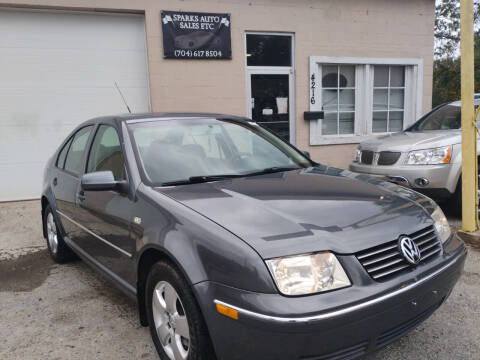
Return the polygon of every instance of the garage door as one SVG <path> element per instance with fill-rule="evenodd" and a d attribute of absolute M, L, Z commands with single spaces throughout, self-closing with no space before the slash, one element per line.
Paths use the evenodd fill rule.
<path fill-rule="evenodd" d="M 68 133 L 81 122 L 100 115 L 124 113 L 126 109 L 114 85 L 115 81 L 119 84 L 133 112 L 149 112 L 149 97 L 147 68 L 145 22 L 143 16 L 112 14 L 1 10 L 0 16 L 0 201 L 40 198 L 42 177 L 45 163 Z"/>

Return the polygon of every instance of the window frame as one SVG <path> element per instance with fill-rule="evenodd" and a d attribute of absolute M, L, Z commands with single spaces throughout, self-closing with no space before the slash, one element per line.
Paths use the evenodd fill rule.
<path fill-rule="evenodd" d="M 120 149 L 122 153 L 124 172 L 125 179 L 121 180 L 115 180 L 118 181 L 128 181 L 129 175 L 128 177 L 128 172 L 127 161 L 125 155 L 124 147 L 122 139 L 121 134 L 118 130 L 117 127 L 112 124 L 104 123 L 97 123 L 94 130 L 93 135 L 90 140 L 88 144 L 88 150 L 86 158 L 84 160 L 84 165 L 83 174 L 88 174 L 88 165 L 95 139 L 101 126 L 105 126 L 112 127 L 115 131 L 119 140 Z"/>
<path fill-rule="evenodd" d="M 96 124 L 86 124 L 86 125 L 79 128 L 72 133 L 69 137 L 64 146 L 70 142 L 68 151 L 67 152 L 64 163 L 63 167 L 61 168 L 56 165 L 57 169 L 70 175 L 76 178 L 80 178 L 85 172 L 85 154 L 90 147 L 92 138 L 92 134 L 94 133 L 96 128 Z M 83 161 L 82 170 L 79 175 L 66 169 L 65 168 L 66 161 L 70 152 L 73 141 L 78 132 L 82 131 L 84 129 L 88 127 L 91 127 L 92 129 L 90 132 L 89 136 L 86 143 L 82 161 Z M 58 156 L 57 158 L 57 163 L 58 161 Z M 63 151 L 63 146 L 62 149 Z"/>
<path fill-rule="evenodd" d="M 355 111 L 354 134 L 344 134 L 322 135 L 320 120 L 313 120 L 309 122 L 310 133 L 309 138 L 309 145 L 350 144 L 358 143 L 376 136 L 390 133 L 373 133 L 372 128 L 373 107 L 374 65 L 383 65 L 390 66 L 394 65 L 405 66 L 404 120 L 403 129 L 409 128 L 422 114 L 423 87 L 423 59 L 407 58 L 377 58 L 343 57 L 310 56 L 310 67 L 309 86 L 310 90 L 309 105 L 309 111 L 322 111 L 322 77 L 321 70 L 323 65 L 355 65 Z"/>

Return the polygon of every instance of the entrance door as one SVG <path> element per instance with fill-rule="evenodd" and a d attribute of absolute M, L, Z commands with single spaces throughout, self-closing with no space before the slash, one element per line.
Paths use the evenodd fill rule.
<path fill-rule="evenodd" d="M 293 138 L 290 127 L 292 113 L 290 108 L 291 98 L 290 88 L 292 75 L 287 71 L 278 71 L 267 73 L 250 71 L 249 77 L 250 83 L 250 117 L 255 121 L 273 132 L 286 141 L 290 142 Z"/>
<path fill-rule="evenodd" d="M 267 33 L 247 32 L 246 37 L 247 104 L 247 115 L 253 120 L 275 133 L 283 139 L 294 144 L 295 139 L 294 78 L 294 39 L 293 34 L 277 33 Z"/>

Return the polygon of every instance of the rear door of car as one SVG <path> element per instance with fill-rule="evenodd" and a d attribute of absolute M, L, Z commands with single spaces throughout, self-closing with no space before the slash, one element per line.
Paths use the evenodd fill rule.
<path fill-rule="evenodd" d="M 80 187 L 80 180 L 85 164 L 85 151 L 92 135 L 94 126 L 90 125 L 78 130 L 65 144 L 58 156 L 54 170 L 55 173 L 52 182 L 52 188 L 56 201 L 57 212 L 62 225 L 68 237 L 73 241 L 82 235 L 81 230 L 75 223 L 77 198 Z"/>
<path fill-rule="evenodd" d="M 81 222 L 87 227 L 90 232 L 87 237 L 83 238 L 81 245 L 82 249 L 97 262 L 105 267 L 121 279 L 129 281 L 134 273 L 132 269 L 133 263 L 132 258 L 135 251 L 135 244 L 130 235 L 130 225 L 133 202 L 129 196 L 128 191 L 107 190 L 103 191 L 90 191 L 82 190 L 78 203 L 78 215 Z M 120 138 L 115 127 L 109 124 L 101 124 L 97 129 L 88 154 L 86 173 L 90 173 L 98 171 L 112 171 L 116 181 L 128 182 L 128 180 Z"/>

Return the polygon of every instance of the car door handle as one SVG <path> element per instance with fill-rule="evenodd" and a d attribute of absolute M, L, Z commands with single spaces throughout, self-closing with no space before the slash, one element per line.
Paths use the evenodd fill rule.
<path fill-rule="evenodd" d="M 53 185 L 56 186 L 58 182 L 56 176 L 53 180 Z"/>
<path fill-rule="evenodd" d="M 77 197 L 78 201 L 83 202 L 85 199 L 85 195 L 83 191 L 81 191 L 77 193 Z"/>

